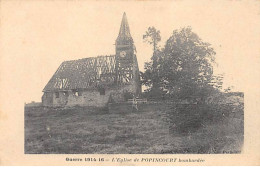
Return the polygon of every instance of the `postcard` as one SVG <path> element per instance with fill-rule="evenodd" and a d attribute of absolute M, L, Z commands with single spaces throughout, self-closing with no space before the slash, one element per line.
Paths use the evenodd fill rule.
<path fill-rule="evenodd" d="M 191 0 L 171 1 L 43 1 L 15 1 L 0 1 L 0 101 L 0 129 L 1 133 L 0 146 L 0 165 L 32 165 L 105 166 L 133 166 L 150 165 L 171 166 L 194 165 L 198 166 L 247 165 L 260 165 L 259 101 L 260 97 L 260 1 Z"/>

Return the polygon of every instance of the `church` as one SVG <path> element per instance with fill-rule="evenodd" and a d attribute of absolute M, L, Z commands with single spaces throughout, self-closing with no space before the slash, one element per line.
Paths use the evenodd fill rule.
<path fill-rule="evenodd" d="M 46 85 L 43 90 L 42 102 L 43 106 L 54 107 L 77 106 L 91 106 L 102 107 L 106 106 L 109 102 L 113 102 L 117 103 L 126 101 L 127 98 L 131 97 L 138 97 L 141 93 L 141 87 L 139 71 L 134 42 L 130 33 L 130 30 L 125 12 L 124 12 L 118 36 L 115 43 L 115 55 L 100 56 L 85 58 L 77 60 L 64 61 L 57 70 Z"/>

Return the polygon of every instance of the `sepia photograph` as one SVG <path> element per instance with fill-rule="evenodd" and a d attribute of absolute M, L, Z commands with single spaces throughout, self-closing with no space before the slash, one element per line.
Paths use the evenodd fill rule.
<path fill-rule="evenodd" d="M 133 159 L 139 155 L 153 155 L 137 159 L 144 164 L 151 162 L 180 163 L 214 164 L 206 158 L 210 155 L 221 155 L 224 163 L 228 163 L 227 155 L 235 155 L 242 158 L 256 150 L 259 143 L 259 119 L 257 102 L 259 94 L 259 76 L 260 14 L 260 1 L 192 1 L 188 0 L 178 1 L 73 1 L 1 1 L 1 33 L 0 82 L 1 92 L 0 131 L 4 131 L 0 158 L 7 159 L 3 154 L 20 154 L 21 161 L 32 159 L 36 160 L 60 157 L 64 162 L 81 161 L 106 163 L 139 165 Z M 251 164 L 259 164 L 253 157 Z"/>
<path fill-rule="evenodd" d="M 121 23 L 118 23 L 119 32 L 115 39 L 111 39 L 111 48 L 115 48 L 115 53 L 93 57 L 86 57 L 75 60 L 64 60 L 42 90 L 41 102 L 32 102 L 25 105 L 25 153 L 74 153 L 137 154 L 216 153 L 241 153 L 244 136 L 244 96 L 243 92 L 235 90 L 233 86 L 223 86 L 224 74 L 214 74 L 217 54 L 214 48 L 210 43 L 203 40 L 190 26 L 186 26 L 172 30 L 172 33 L 165 42 L 161 43 L 161 31 L 151 24 L 140 38 L 151 47 L 152 53 L 143 53 L 144 57 L 150 57 L 149 61 L 138 63 L 138 50 L 143 50 L 136 47 L 130 31 L 127 15 L 123 12 Z M 141 63 L 144 70 L 138 70 Z M 110 38 L 104 33 L 103 38 Z M 130 22 L 134 24 L 136 19 Z M 134 28 L 132 34 L 136 34 Z"/>

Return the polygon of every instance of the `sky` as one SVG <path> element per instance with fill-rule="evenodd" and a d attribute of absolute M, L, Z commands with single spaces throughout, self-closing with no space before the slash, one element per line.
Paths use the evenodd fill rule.
<path fill-rule="evenodd" d="M 260 10 L 260 5 L 259 1 L 190 1 L 186 0 L 166 1 L 129 1 L 125 2 L 113 1 L 75 1 L 3 1 L 1 4 L 0 61 L 1 71 L 0 76 L 1 94 L 1 98 L 11 98 L 3 100 L 3 104 L 9 105 L 12 97 L 22 105 L 26 102 L 37 101 L 41 101 L 42 90 L 62 62 L 66 60 L 71 60 L 102 55 L 111 55 L 115 54 L 115 41 L 118 35 L 123 12 L 126 12 L 127 17 L 131 33 L 137 49 L 137 56 L 140 70 L 143 70 L 144 62 L 149 61 L 152 53 L 152 47 L 143 42 L 142 36 L 149 26 L 154 26 L 161 32 L 162 40 L 160 45 L 164 46 L 165 42 L 171 35 L 173 30 L 188 26 L 191 26 L 194 32 L 204 41 L 210 43 L 216 52 L 216 61 L 219 65 L 214 67 L 214 74 L 224 73 L 224 87 L 233 86 L 235 91 L 246 91 L 249 85 L 254 83 L 257 78 L 255 73 L 259 73 L 258 65 L 259 67 L 260 24 L 259 20 Z"/>

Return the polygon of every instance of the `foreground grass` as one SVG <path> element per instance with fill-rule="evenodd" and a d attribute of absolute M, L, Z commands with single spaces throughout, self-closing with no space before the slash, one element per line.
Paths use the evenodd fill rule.
<path fill-rule="evenodd" d="M 42 110 L 44 109 L 25 111 L 25 153 L 34 153 L 45 154 L 43 153 L 72 154 L 76 153 L 87 154 L 102 154 L 106 153 L 111 154 L 145 154 L 178 153 L 239 153 L 243 144 L 243 109 L 238 108 L 224 109 L 228 112 L 217 111 L 218 115 L 212 116 L 209 112 L 191 107 L 177 108 L 168 105 L 168 108 L 162 104 L 163 109 L 159 108 L 153 111 L 145 111 L 123 114 L 119 112 L 111 114 L 104 110 L 98 110 L 94 108 L 76 108 L 68 110 Z"/>

